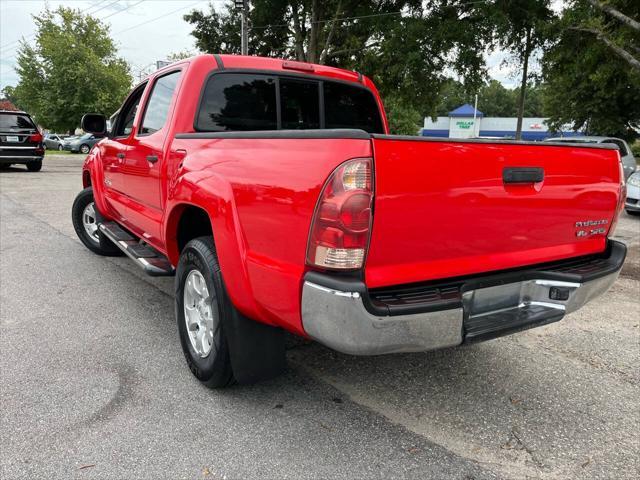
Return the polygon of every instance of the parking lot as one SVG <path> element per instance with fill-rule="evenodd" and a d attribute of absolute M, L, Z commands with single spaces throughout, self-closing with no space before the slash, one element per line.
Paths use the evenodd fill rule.
<path fill-rule="evenodd" d="M 614 287 L 604 296 L 556 324 L 473 346 L 419 354 L 361 358 L 338 354 L 316 344 L 291 342 L 288 372 L 279 379 L 217 392 L 202 387 L 187 370 L 179 343 L 173 309 L 173 279 L 147 277 L 125 258 L 102 258 L 91 253 L 78 241 L 70 221 L 70 207 L 81 186 L 82 155 L 49 155 L 40 173 L 29 173 L 21 166 L 0 172 L 0 310 L 1 478 L 508 478 L 638 478 L 640 448 L 640 218 L 622 214 L 615 237 L 627 243 L 630 251 L 623 272 Z"/>

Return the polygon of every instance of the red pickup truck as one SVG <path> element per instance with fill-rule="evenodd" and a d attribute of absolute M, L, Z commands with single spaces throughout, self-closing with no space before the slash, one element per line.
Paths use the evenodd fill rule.
<path fill-rule="evenodd" d="M 363 355 L 424 351 L 479 341 L 558 321 L 613 285 L 627 253 L 624 245 L 609 238 L 624 202 L 624 185 L 619 154 L 614 145 L 533 143 L 502 140 L 461 140 L 389 135 L 382 103 L 373 82 L 360 74 L 331 67 L 256 57 L 202 55 L 164 67 L 135 87 L 107 128 L 105 116 L 90 113 L 83 118 L 83 130 L 105 137 L 88 153 L 82 175 L 84 189 L 74 202 L 72 216 L 79 238 L 91 250 L 102 255 L 125 253 L 151 275 L 175 275 L 175 305 L 179 335 L 187 363 L 197 378 L 210 387 L 223 387 L 235 382 L 250 382 L 276 375 L 285 368 L 284 331 L 310 338 L 343 353 Z"/>

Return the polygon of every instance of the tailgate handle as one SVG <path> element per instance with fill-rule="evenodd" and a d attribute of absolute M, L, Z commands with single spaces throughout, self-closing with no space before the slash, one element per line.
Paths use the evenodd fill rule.
<path fill-rule="evenodd" d="M 544 177 L 544 169 L 539 167 L 508 167 L 503 169 L 503 183 L 507 184 L 518 183 L 534 183 L 543 181 Z"/>

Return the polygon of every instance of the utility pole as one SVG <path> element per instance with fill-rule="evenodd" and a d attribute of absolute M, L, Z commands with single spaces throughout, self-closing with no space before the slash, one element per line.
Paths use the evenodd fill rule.
<path fill-rule="evenodd" d="M 241 16 L 241 55 L 248 55 L 248 26 L 247 22 L 248 8 L 248 4 L 249 0 L 235 0 L 235 7 L 240 10 Z"/>

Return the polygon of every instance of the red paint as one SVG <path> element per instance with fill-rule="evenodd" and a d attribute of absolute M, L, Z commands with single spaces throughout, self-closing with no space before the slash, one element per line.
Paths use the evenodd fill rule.
<path fill-rule="evenodd" d="M 310 267 L 305 263 L 312 218 L 322 189 L 332 171 L 349 159 L 373 157 L 374 205 L 372 232 L 364 272 L 367 285 L 373 287 L 455 276 L 548 261 L 603 250 L 605 236 L 583 239 L 575 236 L 575 221 L 605 218 L 612 223 L 621 193 L 616 151 L 568 147 L 433 142 L 386 139 L 175 139 L 176 134 L 192 132 L 202 84 L 217 65 L 213 55 L 202 55 L 167 67 L 149 77 L 129 136 L 102 140 L 88 156 L 84 168 L 89 174 L 99 210 L 141 236 L 176 264 L 178 259 L 177 229 L 181 214 L 190 206 L 201 207 L 209 216 L 226 286 L 233 303 L 249 317 L 304 335 L 300 317 L 300 298 L 303 275 Z M 153 135 L 139 136 L 138 129 L 146 101 L 157 77 L 177 69 L 183 71 L 164 127 Z M 504 187 L 501 175 L 503 166 L 539 166 L 545 169 L 545 180 L 538 185 Z M 283 60 L 221 55 L 225 69 L 248 69 L 287 73 Z M 372 90 L 382 112 L 382 102 L 371 80 L 354 73 L 318 64 L 304 74 L 358 83 Z M 158 155 L 157 163 L 147 162 L 148 155 Z"/>

